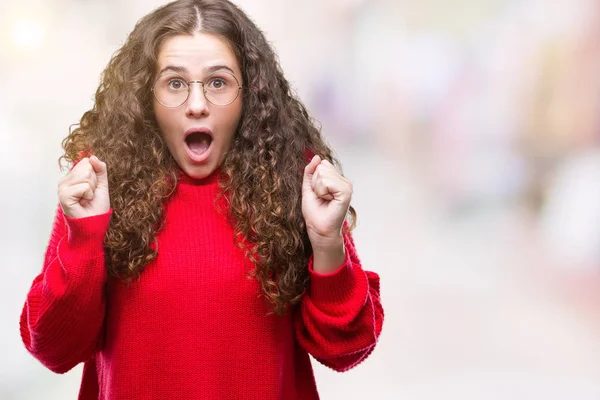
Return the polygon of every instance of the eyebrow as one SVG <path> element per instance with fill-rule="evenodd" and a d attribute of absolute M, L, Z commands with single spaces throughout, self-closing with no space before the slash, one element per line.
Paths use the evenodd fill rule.
<path fill-rule="evenodd" d="M 185 67 L 176 65 L 167 65 L 160 71 L 158 75 L 160 75 L 167 71 L 173 71 L 177 73 L 184 74 L 188 72 L 188 71 Z M 229 71 L 235 75 L 234 71 L 226 65 L 214 65 L 202 68 L 205 74 L 209 74 L 218 70 L 224 69 Z"/>

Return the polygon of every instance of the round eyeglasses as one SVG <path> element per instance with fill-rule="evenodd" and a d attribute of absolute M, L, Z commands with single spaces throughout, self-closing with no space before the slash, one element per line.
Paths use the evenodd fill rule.
<path fill-rule="evenodd" d="M 196 83 L 201 84 L 205 98 L 210 103 L 216 106 L 226 106 L 234 102 L 237 98 L 242 88 L 237 79 L 233 74 L 226 72 L 217 72 L 209 75 L 202 81 L 187 81 L 182 76 L 174 74 L 165 74 L 160 76 L 155 83 L 152 89 L 154 96 L 159 103 L 165 107 L 174 108 L 183 105 L 188 99 L 191 89 L 191 84 Z"/>

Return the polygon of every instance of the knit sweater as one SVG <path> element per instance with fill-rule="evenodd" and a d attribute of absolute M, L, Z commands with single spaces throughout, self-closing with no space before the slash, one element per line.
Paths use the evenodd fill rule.
<path fill-rule="evenodd" d="M 157 258 L 149 263 L 138 279 L 128 283 L 108 275 L 105 267 L 103 241 L 112 213 L 76 219 L 65 216 L 59 205 L 46 252 L 42 271 L 34 280 L 25 302 L 20 322 L 21 336 L 28 351 L 53 372 L 65 373 L 81 362 L 85 362 L 79 399 L 133 400 L 137 399 L 274 400 L 311 400 L 319 398 L 309 356 L 337 371 L 345 371 L 361 362 L 373 351 L 382 327 L 383 311 L 379 298 L 379 276 L 363 270 L 350 234 L 343 235 L 347 259 L 335 272 L 325 275 L 315 272 L 309 259 L 310 284 L 300 303 L 290 308 L 284 317 L 273 315 L 256 279 L 247 277 L 252 265 L 233 242 L 234 232 L 226 216 L 214 207 L 218 189 L 218 173 L 203 180 L 195 180 L 186 176 L 179 181 L 175 192 L 165 204 L 165 226 L 156 236 Z"/>

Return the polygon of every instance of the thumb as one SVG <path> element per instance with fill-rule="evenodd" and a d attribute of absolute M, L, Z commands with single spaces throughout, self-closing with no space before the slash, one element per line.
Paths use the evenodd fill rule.
<path fill-rule="evenodd" d="M 315 155 L 310 162 L 305 168 L 304 170 L 303 181 L 303 191 L 308 190 L 310 190 L 312 177 L 317 167 L 320 163 L 321 159 L 319 155 Z"/>
<path fill-rule="evenodd" d="M 90 157 L 90 162 L 96 174 L 97 178 L 97 184 L 102 186 L 106 188 L 108 187 L 108 180 L 107 167 L 105 163 L 101 161 L 95 156 Z"/>

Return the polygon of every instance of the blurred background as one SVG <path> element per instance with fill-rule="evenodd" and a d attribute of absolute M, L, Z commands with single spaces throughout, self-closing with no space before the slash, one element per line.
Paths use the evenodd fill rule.
<path fill-rule="evenodd" d="M 600 399 L 600 2 L 589 0 L 421 0 L 307 0 L 303 1 L 237 0 L 263 30 L 279 54 L 284 71 L 334 147 L 355 190 L 353 201 L 359 217 L 354 239 L 365 268 L 380 273 L 386 318 L 378 347 L 366 362 L 342 375 L 315 364 L 317 382 L 323 399 Z M 102 70 L 139 18 L 165 2 L 156 0 L 1 0 L 0 5 L 0 207 L 6 211 L 0 233 L 3 278 L 0 282 L 0 399 L 76 399 L 82 366 L 64 375 L 54 375 L 26 352 L 19 336 L 19 317 L 30 283 L 40 271 L 56 204 L 62 139 L 90 106 Z"/>

